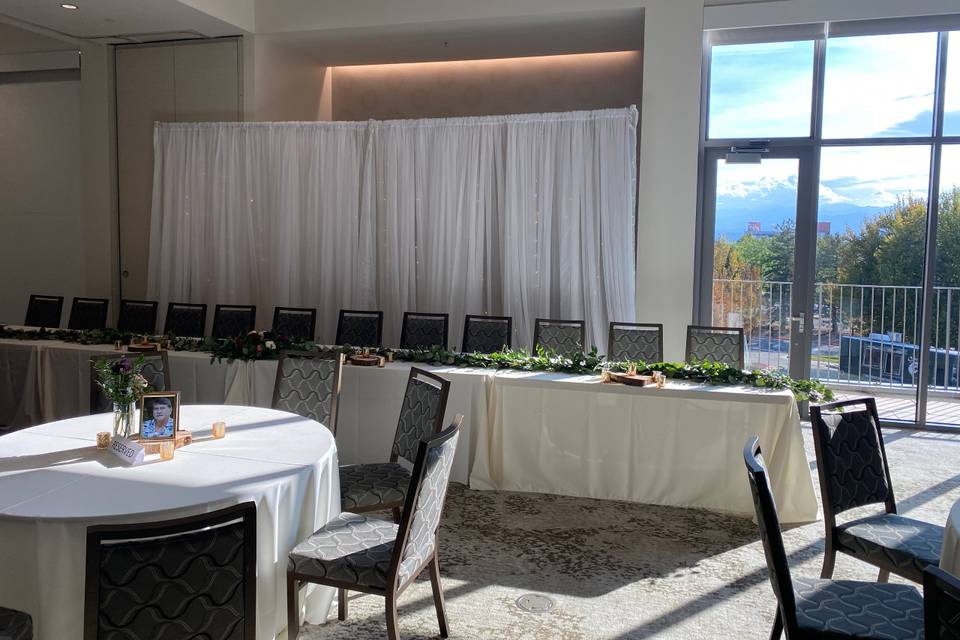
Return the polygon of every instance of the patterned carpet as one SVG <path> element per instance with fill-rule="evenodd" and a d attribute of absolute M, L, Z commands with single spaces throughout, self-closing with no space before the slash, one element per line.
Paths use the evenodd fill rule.
<path fill-rule="evenodd" d="M 774 603 L 755 524 L 748 520 L 695 510 L 546 495 L 472 491 L 454 484 L 449 495 L 441 537 L 441 566 L 452 638 L 474 638 L 540 640 L 617 639 L 768 638 Z M 960 498 L 960 436 L 892 431 L 885 435 L 900 512 L 921 519 L 943 524 L 952 503 Z M 304 627 L 300 638 L 365 640 L 386 637 L 382 598 L 354 594 L 348 621 Z M 400 596 L 399 628 L 403 639 L 439 638 L 428 579 L 420 581 Z M 794 574 L 818 578 L 822 559 L 822 521 L 786 531 L 785 538 Z M 876 570 L 842 555 L 837 561 L 836 578 L 875 580 Z M 529 593 L 548 595 L 556 605 L 546 613 L 529 613 L 517 607 L 516 598 Z M 804 434 L 809 460 L 814 461 L 811 432 L 805 424 Z"/>

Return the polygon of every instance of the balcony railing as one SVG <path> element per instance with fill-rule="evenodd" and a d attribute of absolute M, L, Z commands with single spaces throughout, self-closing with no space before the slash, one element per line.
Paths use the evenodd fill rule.
<path fill-rule="evenodd" d="M 822 381 L 900 387 L 914 387 L 919 379 L 921 287 L 818 283 L 815 287 L 812 317 L 804 319 L 805 327 L 812 335 L 811 356 L 811 376 Z M 792 284 L 788 282 L 715 279 L 713 285 L 713 324 L 744 327 L 747 343 L 747 366 L 751 368 L 789 370 Z M 959 391 L 958 370 L 960 366 L 960 287 L 935 287 L 932 320 L 929 366 L 931 387 L 944 390 Z"/>

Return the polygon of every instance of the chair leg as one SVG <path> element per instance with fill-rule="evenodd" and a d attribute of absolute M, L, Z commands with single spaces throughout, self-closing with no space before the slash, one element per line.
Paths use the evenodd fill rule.
<path fill-rule="evenodd" d="M 397 624 L 396 592 L 391 590 L 386 597 L 385 611 L 386 615 L 387 631 L 387 636 L 388 640 L 400 640 Z"/>
<path fill-rule="evenodd" d="M 393 507 L 392 510 L 393 520 L 395 524 L 399 524 L 401 520 L 401 509 L 398 507 Z"/>
<path fill-rule="evenodd" d="M 831 544 L 827 542 L 821 574 L 821 579 L 828 579 L 832 578 L 836 557 L 836 550 L 833 549 Z"/>
<path fill-rule="evenodd" d="M 440 636 L 443 638 L 448 638 L 447 618 L 445 610 L 445 603 L 440 579 L 438 558 L 435 556 L 429 566 L 429 570 L 434 600 L 440 632 Z"/>
<path fill-rule="evenodd" d="M 299 589 L 297 583 L 292 574 L 287 573 L 287 636 L 288 640 L 296 640 L 299 633 Z"/>
<path fill-rule="evenodd" d="M 348 591 L 343 588 L 338 588 L 338 619 L 341 621 L 346 621 L 348 614 Z"/>
<path fill-rule="evenodd" d="M 888 583 L 890 571 L 883 569 L 882 568 L 879 572 L 877 581 L 880 583 Z"/>
<path fill-rule="evenodd" d="M 780 610 L 778 606 L 773 627 L 770 636 L 770 640 L 779 640 L 782 634 L 783 629 L 783 625 Z"/>

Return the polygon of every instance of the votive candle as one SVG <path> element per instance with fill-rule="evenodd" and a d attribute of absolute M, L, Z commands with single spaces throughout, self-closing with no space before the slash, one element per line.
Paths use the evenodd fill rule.
<path fill-rule="evenodd" d="M 384 368 L 386 360 L 384 356 L 379 356 L 378 361 L 378 367 L 380 368 Z"/>
<path fill-rule="evenodd" d="M 172 440 L 168 440 L 160 443 L 160 460 L 169 460 L 173 459 L 174 455 L 175 447 L 175 442 Z"/>
<path fill-rule="evenodd" d="M 212 428 L 212 433 L 214 438 L 223 438 L 225 435 L 225 431 L 226 427 L 225 422 L 218 421 L 213 423 Z"/>
<path fill-rule="evenodd" d="M 111 432 L 98 432 L 96 435 L 96 445 L 98 449 L 106 449 L 110 446 L 111 440 Z"/>

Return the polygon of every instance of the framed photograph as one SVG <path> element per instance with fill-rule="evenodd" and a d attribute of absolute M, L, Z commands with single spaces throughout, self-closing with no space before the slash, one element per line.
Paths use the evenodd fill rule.
<path fill-rule="evenodd" d="M 178 427 L 180 402 L 179 397 L 179 392 L 175 391 L 147 392 L 142 396 L 140 409 L 139 440 L 150 442 L 174 439 Z"/>

